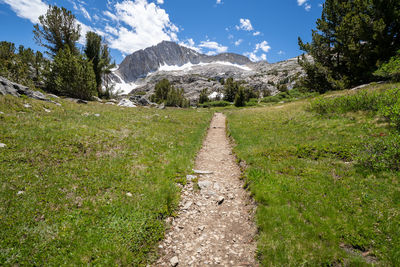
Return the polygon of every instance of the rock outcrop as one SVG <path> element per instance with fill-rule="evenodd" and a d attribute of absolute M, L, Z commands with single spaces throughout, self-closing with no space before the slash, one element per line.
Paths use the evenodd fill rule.
<path fill-rule="evenodd" d="M 231 77 L 238 81 L 242 81 L 245 86 L 254 89 L 262 94 L 273 95 L 278 93 L 281 88 L 291 90 L 299 79 L 304 75 L 304 71 L 298 63 L 296 58 L 272 64 L 264 61 L 254 63 L 244 56 L 236 54 L 226 53 L 213 56 L 208 56 L 197 52 L 189 48 L 181 46 L 175 43 L 164 41 L 158 45 L 138 51 L 126 57 L 117 70 L 112 75 L 111 82 L 115 84 L 115 91 L 130 95 L 130 100 L 134 99 L 136 103 L 143 95 L 146 100 L 153 94 L 155 85 L 162 79 L 168 79 L 175 87 L 183 89 L 187 98 L 195 102 L 203 89 L 208 89 L 209 94 L 219 94 L 223 92 L 224 87 L 221 81 Z"/>
<path fill-rule="evenodd" d="M 59 103 L 57 103 L 51 100 L 46 96 L 42 93 L 38 91 L 30 90 L 28 87 L 12 82 L 5 78 L 0 76 L 0 95 L 12 95 L 18 97 L 22 95 L 26 95 L 28 97 L 33 98 L 35 99 L 50 102 L 59 105 Z"/>

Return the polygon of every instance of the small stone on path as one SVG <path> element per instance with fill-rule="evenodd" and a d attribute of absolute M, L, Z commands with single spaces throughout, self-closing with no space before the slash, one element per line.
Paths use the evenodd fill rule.
<path fill-rule="evenodd" d="M 192 180 L 197 178 L 197 176 L 193 175 L 187 175 L 186 177 L 187 181 L 192 181 Z"/>
<path fill-rule="evenodd" d="M 213 172 L 211 171 L 195 170 L 192 171 L 196 174 L 213 174 Z"/>
<path fill-rule="evenodd" d="M 170 262 L 171 266 L 175 267 L 176 266 L 179 264 L 179 260 L 177 256 L 174 256 L 174 257 L 170 259 Z"/>
<path fill-rule="evenodd" d="M 224 201 L 224 197 L 220 196 L 217 201 L 218 205 L 221 205 Z"/>
<path fill-rule="evenodd" d="M 203 190 L 206 189 L 212 186 L 212 182 L 208 181 L 200 181 L 199 180 L 198 185 L 202 191 Z"/>

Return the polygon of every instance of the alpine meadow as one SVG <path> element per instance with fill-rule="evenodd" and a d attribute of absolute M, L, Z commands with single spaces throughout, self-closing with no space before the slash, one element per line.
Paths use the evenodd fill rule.
<path fill-rule="evenodd" d="M 114 1 L 75 0 L 63 1 L 50 0 L 20 1 L 0 0 L 0 121 L 0 266 L 352 266 L 400 266 L 400 0 L 322 0 L 254 1 L 250 3 L 237 1 L 118 0 Z"/>

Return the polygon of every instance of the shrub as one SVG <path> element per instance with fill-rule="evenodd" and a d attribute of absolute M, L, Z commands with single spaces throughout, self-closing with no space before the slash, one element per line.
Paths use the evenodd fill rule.
<path fill-rule="evenodd" d="M 199 99 L 199 103 L 202 104 L 209 101 L 208 95 L 208 91 L 207 89 L 203 89 L 200 94 Z"/>
<path fill-rule="evenodd" d="M 312 96 L 315 96 L 319 93 L 302 92 L 297 89 L 292 89 L 292 90 L 285 92 L 281 92 L 274 96 L 270 96 L 264 97 L 261 101 L 261 102 L 266 103 L 275 103 L 283 101 L 286 102 L 290 102 L 295 100 L 304 98 Z"/>
<path fill-rule="evenodd" d="M 246 96 L 245 91 L 241 86 L 238 91 L 238 92 L 235 97 L 234 104 L 237 107 L 241 107 L 245 106 L 246 100 Z"/>
<path fill-rule="evenodd" d="M 388 136 L 382 135 L 378 136 L 375 141 L 371 143 L 367 143 L 361 148 L 361 152 L 358 158 L 358 162 L 361 166 L 380 171 L 389 169 L 399 171 L 400 169 L 400 135 L 396 133 L 397 134 L 386 135 Z"/>
<path fill-rule="evenodd" d="M 96 82 L 94 73 L 92 63 L 87 61 L 82 55 L 72 53 L 68 46 L 64 49 L 61 49 L 56 55 L 52 64 L 51 72 L 48 74 L 47 87 L 49 91 L 66 96 L 73 97 L 86 100 L 90 100 L 93 96 L 97 94 L 96 89 Z"/>
<path fill-rule="evenodd" d="M 212 102 L 207 102 L 199 105 L 199 107 L 207 108 L 210 107 L 223 107 L 230 106 L 231 104 L 230 102 L 224 101 L 214 101 Z"/>
<path fill-rule="evenodd" d="M 189 106 L 189 100 L 186 99 L 184 95 L 184 90 L 182 89 L 177 89 L 172 86 L 168 79 L 162 79 L 162 80 L 158 82 L 155 86 L 155 94 L 153 94 L 150 98 L 151 102 L 161 103 L 165 103 L 166 106 L 179 107 L 184 107 L 184 108 Z"/>
<path fill-rule="evenodd" d="M 376 71 L 374 73 L 375 76 L 392 79 L 394 81 L 400 81 L 400 51 L 399 49 L 396 56 L 392 57 L 387 63 L 382 64 L 380 68 Z"/>

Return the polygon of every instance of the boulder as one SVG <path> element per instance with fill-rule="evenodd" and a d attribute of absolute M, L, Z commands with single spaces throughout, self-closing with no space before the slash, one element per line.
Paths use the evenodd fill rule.
<path fill-rule="evenodd" d="M 139 104 L 143 106 L 147 106 L 151 104 L 150 101 L 149 101 L 145 98 L 143 97 L 139 99 L 138 102 Z"/>
<path fill-rule="evenodd" d="M 130 107 L 132 108 L 137 106 L 134 103 L 128 99 L 121 99 L 119 103 L 118 102 L 118 106 L 126 107 Z"/>
<path fill-rule="evenodd" d="M 0 94 L 3 95 L 8 95 L 6 94 L 12 95 L 18 97 L 21 95 L 26 95 L 27 97 L 39 100 L 44 101 L 50 102 L 54 104 L 61 105 L 51 100 L 42 93 L 38 91 L 30 90 L 28 87 L 12 82 L 5 78 L 0 76 Z"/>

